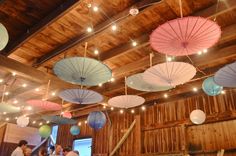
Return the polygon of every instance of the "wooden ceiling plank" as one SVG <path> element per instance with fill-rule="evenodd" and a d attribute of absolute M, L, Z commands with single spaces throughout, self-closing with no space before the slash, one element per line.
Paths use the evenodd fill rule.
<path fill-rule="evenodd" d="M 101 61 L 106 61 L 110 59 L 116 58 L 122 55 L 126 54 L 135 50 L 146 46 L 149 45 L 149 33 L 146 34 L 136 39 L 138 42 L 138 46 L 134 47 L 131 46 L 130 43 L 123 45 L 119 46 L 115 48 L 102 53 L 100 56 Z M 236 1 L 234 0 L 227 0 L 225 1 L 220 3 L 217 13 L 215 12 L 217 5 L 218 4 L 215 4 L 208 8 L 197 12 L 192 15 L 194 16 L 199 16 L 206 17 L 210 19 L 220 15 L 235 8 L 236 6 Z M 231 4 L 226 6 L 230 6 L 231 7 L 226 7 L 225 3 L 229 4 Z M 222 3 L 224 4 L 221 4 Z"/>
<path fill-rule="evenodd" d="M 9 56 L 12 53 L 19 47 L 29 40 L 37 34 L 44 29 L 49 25 L 54 22 L 58 19 L 63 16 L 78 5 L 80 2 L 80 0 L 68 0 L 63 4 L 61 5 L 50 14 L 41 20 L 39 23 L 35 25 L 31 28 L 23 35 L 13 43 L 8 45 L 2 52 L 1 50 L 1 54 L 5 56 Z"/>
<path fill-rule="evenodd" d="M 74 38 L 62 45 L 50 52 L 44 55 L 38 59 L 37 60 L 34 65 L 35 66 L 37 67 L 41 65 L 45 62 L 60 54 L 69 49 L 79 44 L 83 44 L 96 35 L 97 35 L 103 32 L 107 29 L 108 29 L 110 25 L 112 25 L 115 20 L 117 24 L 118 22 L 122 21 L 126 16 L 125 20 L 127 20 L 129 16 L 129 7 L 118 14 L 109 19 L 102 23 L 94 27 L 94 33 L 91 34 L 85 33 L 81 35 Z M 158 3 L 160 1 L 158 0 L 144 0 L 140 1 L 133 5 L 136 7 L 140 7 L 154 3 Z M 149 8 L 150 6 L 145 8 L 141 11 L 143 11 Z"/>

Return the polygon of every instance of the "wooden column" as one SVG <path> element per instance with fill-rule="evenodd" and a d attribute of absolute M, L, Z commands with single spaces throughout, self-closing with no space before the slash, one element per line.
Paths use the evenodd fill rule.
<path fill-rule="evenodd" d="M 136 123 L 134 130 L 135 142 L 135 148 L 134 152 L 135 150 L 135 155 L 137 156 L 141 156 L 141 122 L 140 115 L 135 115 Z"/>

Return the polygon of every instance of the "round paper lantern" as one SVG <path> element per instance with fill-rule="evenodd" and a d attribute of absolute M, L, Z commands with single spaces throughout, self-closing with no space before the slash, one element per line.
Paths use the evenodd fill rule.
<path fill-rule="evenodd" d="M 70 133 L 73 135 L 78 135 L 80 133 L 80 129 L 79 126 L 74 125 L 74 127 L 73 125 L 70 129 Z"/>
<path fill-rule="evenodd" d="M 94 111 L 96 112 L 91 112 L 88 117 L 87 120 L 88 125 L 92 128 L 96 130 L 100 129 L 105 125 L 106 121 L 106 117 L 104 113 L 100 111 Z"/>
<path fill-rule="evenodd" d="M 192 122 L 192 123 L 196 124 L 200 124 L 204 123 L 205 119 L 206 119 L 206 115 L 205 114 L 202 110 L 198 109 L 194 110 L 193 110 L 190 115 L 190 119 Z"/>
<path fill-rule="evenodd" d="M 17 125 L 21 127 L 26 127 L 29 123 L 29 118 L 28 117 L 20 116 L 21 117 L 17 118 Z"/>
<path fill-rule="evenodd" d="M 46 138 L 50 136 L 51 132 L 51 127 L 47 125 L 44 125 L 40 127 L 39 130 L 39 135 L 44 138 Z"/>
<path fill-rule="evenodd" d="M 72 114 L 69 112 L 64 112 L 63 115 L 63 117 L 71 119 L 72 118 Z"/>
<path fill-rule="evenodd" d="M 9 36 L 7 30 L 4 25 L 0 23 L 0 37 L 1 35 L 0 42 L 0 51 L 4 49 L 6 46 L 9 40 Z"/>
<path fill-rule="evenodd" d="M 214 96 L 220 94 L 223 89 L 223 87 L 216 84 L 213 77 L 210 77 L 208 78 L 203 81 L 202 88 L 205 93 L 210 96 Z"/>

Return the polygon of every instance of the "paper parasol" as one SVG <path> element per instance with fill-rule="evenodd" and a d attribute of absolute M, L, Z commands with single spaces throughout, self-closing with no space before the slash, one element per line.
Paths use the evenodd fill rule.
<path fill-rule="evenodd" d="M 77 84 L 89 86 L 95 86 L 101 83 L 104 83 L 111 79 L 112 75 L 110 68 L 101 62 L 91 58 L 83 57 L 73 57 L 69 58 L 63 59 L 56 63 L 53 69 L 55 74 L 61 79 L 67 82 L 74 83 L 72 84 Z"/>
<path fill-rule="evenodd" d="M 197 53 L 214 45 L 219 39 L 221 35 L 221 31 L 219 25 L 214 22 L 208 19 L 200 17 L 193 17 L 189 16 L 191 17 L 185 17 L 172 20 L 165 23 L 160 26 L 154 30 L 150 37 L 150 43 L 152 48 L 157 51 L 168 55 L 178 56 L 189 55 Z"/>
<path fill-rule="evenodd" d="M 139 96 L 135 95 L 119 95 L 121 96 L 117 96 L 112 98 L 108 100 L 108 104 L 111 106 L 121 108 L 130 108 L 135 107 L 141 105 L 145 102 L 145 99 Z"/>
<path fill-rule="evenodd" d="M 63 117 L 59 116 L 43 116 L 42 118 L 46 121 L 48 121 L 52 123 L 59 124 L 75 124 L 78 122 L 76 120 Z"/>
<path fill-rule="evenodd" d="M 44 100 L 28 100 L 26 103 L 36 108 L 44 110 L 61 110 L 61 105 L 60 105 L 56 103 Z"/>
<path fill-rule="evenodd" d="M 155 85 L 148 83 L 147 82 L 143 80 L 143 73 L 139 73 L 134 75 L 133 75 L 127 78 L 126 84 L 131 88 L 142 91 L 150 92 L 154 92 L 168 90 L 172 88 L 171 86 L 161 86 Z"/>
<path fill-rule="evenodd" d="M 228 65 L 224 66 L 224 67 L 217 71 L 214 77 L 214 81 L 219 85 L 225 87 L 236 87 L 236 62 L 232 63 Z"/>
<path fill-rule="evenodd" d="M 91 104 L 101 102 L 103 100 L 103 96 L 100 94 L 96 92 L 91 90 L 81 89 L 68 89 L 66 90 L 65 90 L 59 93 L 59 97 L 66 101 L 73 103 L 80 104 Z"/>
<path fill-rule="evenodd" d="M 17 107 L 7 103 L 3 102 L 1 102 L 0 105 L 0 113 L 6 112 L 7 113 L 15 113 L 20 112 L 20 107 Z"/>
<path fill-rule="evenodd" d="M 196 71 L 195 67 L 187 63 L 181 62 L 167 62 L 165 63 L 158 64 L 156 65 L 151 67 L 145 71 L 143 75 L 143 79 L 148 83 L 163 86 L 169 86 L 173 87 L 177 85 L 182 84 L 189 81 L 190 80 L 195 76 L 196 72 Z"/>
<path fill-rule="evenodd" d="M 4 25 L 0 23 L 0 37 L 1 35 L 0 44 L 0 50 L 3 50 L 6 46 L 9 40 L 9 36 L 7 30 Z"/>

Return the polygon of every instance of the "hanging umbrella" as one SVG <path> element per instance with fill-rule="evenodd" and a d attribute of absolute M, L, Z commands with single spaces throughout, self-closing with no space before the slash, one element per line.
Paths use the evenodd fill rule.
<path fill-rule="evenodd" d="M 59 97 L 66 101 L 73 103 L 80 104 L 91 104 L 101 102 L 103 100 L 103 96 L 100 94 L 96 92 L 91 90 L 81 89 L 68 89 L 66 90 L 65 90 L 59 93 Z"/>
<path fill-rule="evenodd" d="M 196 70 L 195 67 L 187 63 L 181 62 L 168 62 L 159 64 L 156 65 L 151 67 L 144 72 L 143 77 L 144 81 L 145 81 L 148 83 L 157 85 L 162 86 L 169 86 L 173 87 L 177 85 L 185 83 L 192 79 L 195 75 L 196 74 Z"/>
<path fill-rule="evenodd" d="M 1 35 L 0 42 L 0 51 L 4 49 L 6 46 L 9 40 L 9 36 L 7 30 L 4 25 L 0 23 L 0 37 Z"/>
<path fill-rule="evenodd" d="M 232 63 L 228 65 L 224 66 L 224 67 L 217 71 L 214 77 L 214 81 L 219 85 L 225 87 L 236 87 L 236 62 Z"/>
<path fill-rule="evenodd" d="M 131 88 L 142 91 L 151 92 L 163 91 L 168 90 L 172 88 L 171 86 L 161 86 L 155 85 L 148 83 L 147 82 L 143 80 L 143 73 L 139 73 L 134 75 L 133 75 L 127 78 L 126 84 Z"/>
<path fill-rule="evenodd" d="M 78 122 L 76 120 L 67 118 L 60 116 L 43 116 L 42 118 L 46 121 L 48 121 L 52 123 L 59 124 L 75 124 Z"/>
<path fill-rule="evenodd" d="M 15 113 L 20 112 L 20 107 L 17 107 L 7 103 L 3 102 L 1 102 L 0 105 L 0 113 L 6 112 L 7 113 Z"/>
<path fill-rule="evenodd" d="M 208 19 L 201 17 L 182 17 L 184 18 L 180 18 L 169 21 L 163 24 L 157 28 L 152 33 L 150 37 L 150 43 L 152 48 L 157 51 L 168 55 L 178 56 L 189 55 L 197 53 L 202 50 L 207 49 L 214 45 L 219 39 L 221 35 L 221 30 L 218 24 Z"/>
<path fill-rule="evenodd" d="M 69 58 L 63 59 L 56 63 L 53 69 L 55 74 L 61 79 L 65 81 L 70 83 L 88 86 L 96 86 L 96 85 L 104 83 L 111 79 L 112 75 L 111 71 L 108 66 L 107 66 L 101 62 L 91 58 L 83 57 L 73 57 Z"/>

